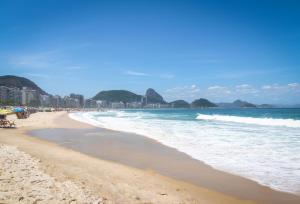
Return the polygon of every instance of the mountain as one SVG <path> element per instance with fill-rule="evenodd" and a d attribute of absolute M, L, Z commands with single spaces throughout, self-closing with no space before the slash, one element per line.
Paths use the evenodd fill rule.
<path fill-rule="evenodd" d="M 177 101 L 170 102 L 171 107 L 176 108 L 190 108 L 190 104 L 187 102 L 183 100 L 175 100 Z"/>
<path fill-rule="evenodd" d="M 257 106 L 253 104 L 245 101 L 237 100 L 233 102 L 233 105 L 238 107 L 245 108 L 254 108 Z"/>
<path fill-rule="evenodd" d="M 276 106 L 271 104 L 260 104 L 262 105 L 257 105 L 257 108 L 276 108 Z"/>
<path fill-rule="evenodd" d="M 33 82 L 27 78 L 10 75 L 6 75 L 4 76 L 0 76 L 0 86 L 12 87 L 16 87 L 22 89 L 22 87 L 27 87 L 31 89 L 35 90 L 41 94 L 45 95 L 49 95 L 48 94 Z"/>
<path fill-rule="evenodd" d="M 246 101 L 238 100 L 235 101 L 231 103 L 220 103 L 216 104 L 220 107 L 225 108 L 253 108 L 258 107 L 254 104 L 250 103 Z"/>
<path fill-rule="evenodd" d="M 220 103 L 215 103 L 219 106 L 217 107 L 226 108 L 237 108 L 239 107 L 234 107 L 233 103 L 227 103 L 224 102 Z"/>
<path fill-rule="evenodd" d="M 147 104 L 153 103 L 166 104 L 166 101 L 164 101 L 163 97 L 154 90 L 155 89 L 150 88 L 148 89 L 147 90 L 145 95 L 147 99 Z"/>
<path fill-rule="evenodd" d="M 98 94 L 93 97 L 94 100 L 103 100 L 111 102 L 119 102 L 121 101 L 125 103 L 132 102 L 140 102 L 142 97 L 141 95 L 138 95 L 129 91 L 123 90 L 110 90 L 106 91 L 102 91 L 98 93 Z"/>
<path fill-rule="evenodd" d="M 202 98 L 201 98 L 199 99 L 198 99 L 192 102 L 191 106 L 194 108 L 203 107 L 217 107 L 217 105 L 213 103 L 206 99 Z"/>

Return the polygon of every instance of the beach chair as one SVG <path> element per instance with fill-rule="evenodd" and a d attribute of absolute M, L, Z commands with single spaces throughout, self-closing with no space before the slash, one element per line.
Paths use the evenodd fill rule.
<path fill-rule="evenodd" d="M 8 121 L 9 125 L 10 128 L 15 127 L 16 127 L 15 121 Z"/>
<path fill-rule="evenodd" d="M 7 126 L 7 120 L 5 119 L 1 119 L 0 122 L 0 127 L 2 128 L 6 128 Z"/>
<path fill-rule="evenodd" d="M 0 127 L 3 128 L 11 128 L 16 127 L 15 122 L 14 121 L 10 121 L 5 119 L 1 119 L 0 122 Z"/>
<path fill-rule="evenodd" d="M 0 121 L 0 126 L 2 129 L 5 125 L 4 120 L 2 118 Z"/>

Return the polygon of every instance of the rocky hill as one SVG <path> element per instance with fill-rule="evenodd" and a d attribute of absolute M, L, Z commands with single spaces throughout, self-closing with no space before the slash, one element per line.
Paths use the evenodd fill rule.
<path fill-rule="evenodd" d="M 190 108 L 190 104 L 187 102 L 183 100 L 178 100 L 168 103 L 170 104 L 172 108 Z"/>
<path fill-rule="evenodd" d="M 235 102 L 229 103 L 220 103 L 216 104 L 220 107 L 225 108 L 253 108 L 258 107 L 254 104 L 250 103 L 246 101 L 238 100 L 233 101 Z"/>
<path fill-rule="evenodd" d="M 125 103 L 132 102 L 140 102 L 142 97 L 141 95 L 138 95 L 129 91 L 125 90 L 110 90 L 106 91 L 102 91 L 93 97 L 94 100 L 104 100 L 110 102 L 121 102 L 121 101 Z"/>
<path fill-rule="evenodd" d="M 217 107 L 217 105 L 213 103 L 206 99 L 202 98 L 198 99 L 192 102 L 191 107 L 194 108 L 200 108 L 213 107 Z"/>
<path fill-rule="evenodd" d="M 257 106 L 253 104 L 246 101 L 237 100 L 233 102 L 234 105 L 242 108 L 251 108 L 251 107 L 255 108 Z"/>
<path fill-rule="evenodd" d="M 27 78 L 10 75 L 6 75 L 4 76 L 0 76 L 0 86 L 12 87 L 16 87 L 22 89 L 22 87 L 27 87 L 34 90 L 38 91 L 41 94 L 46 95 L 47 93 L 38 86 L 35 83 L 28 79 Z"/>
<path fill-rule="evenodd" d="M 261 104 L 256 106 L 258 108 L 274 108 L 277 106 L 270 104 Z"/>
<path fill-rule="evenodd" d="M 166 102 L 161 95 L 157 93 L 154 89 L 151 88 L 147 89 L 147 90 L 145 95 L 147 99 L 147 102 L 148 104 L 153 103 L 166 104 Z"/>

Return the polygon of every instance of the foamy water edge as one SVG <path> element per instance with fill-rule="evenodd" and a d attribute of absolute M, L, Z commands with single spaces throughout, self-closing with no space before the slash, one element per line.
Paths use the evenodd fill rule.
<path fill-rule="evenodd" d="M 69 114 L 70 118 L 83 122 L 88 123 L 97 127 L 115 130 L 120 131 L 129 132 L 138 134 L 143 135 L 152 139 L 154 139 L 163 144 L 170 147 L 175 148 L 179 151 L 183 152 L 194 158 L 203 162 L 217 169 L 228 172 L 232 174 L 239 175 L 257 182 L 262 185 L 270 187 L 276 190 L 282 191 L 299 194 L 298 183 L 295 189 L 291 189 L 286 187 L 281 186 L 282 184 L 275 181 L 271 183 L 267 183 L 263 180 L 257 178 L 257 176 L 253 178 L 247 174 L 249 172 L 245 172 L 237 173 L 236 171 L 232 171 L 232 169 L 228 169 L 221 167 L 215 163 L 210 161 L 209 163 L 207 159 L 202 159 L 197 156 L 189 149 L 184 146 L 180 146 L 176 141 L 170 141 L 163 137 L 155 137 L 152 135 L 160 134 L 164 134 L 160 132 L 154 133 L 151 135 L 147 134 L 147 131 L 141 131 L 137 129 L 131 128 L 123 128 L 120 126 L 115 126 L 111 125 L 103 124 L 96 120 L 91 113 L 75 113 L 73 114 Z M 237 171 L 242 171 L 246 169 L 237 169 Z M 210 120 L 213 118 L 207 118 L 205 120 Z M 234 121 L 223 121 L 226 122 L 236 122 Z M 245 123 L 248 124 L 257 124 L 255 123 Z M 125 113 L 119 113 L 118 114 L 122 115 Z M 285 125 L 279 124 L 280 127 Z M 139 117 L 136 117 L 138 122 Z M 203 117 L 199 120 L 204 120 Z M 133 121 L 131 125 L 135 122 Z M 258 124 L 261 125 L 263 124 Z"/>

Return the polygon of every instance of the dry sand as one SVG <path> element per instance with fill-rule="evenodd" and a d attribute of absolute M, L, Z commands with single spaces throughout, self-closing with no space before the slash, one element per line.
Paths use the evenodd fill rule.
<path fill-rule="evenodd" d="M 82 183 L 76 184 L 69 180 L 61 182 L 57 181 L 52 177 L 42 171 L 39 166 L 40 160 L 36 159 L 25 153 L 19 150 L 14 146 L 4 145 L 0 145 L 0 165 L 1 163 L 0 172 L 0 203 L 52 203 L 93 203 L 98 204 L 102 203 L 102 198 L 96 197 L 81 184 Z"/>
<path fill-rule="evenodd" d="M 152 171 L 147 171 L 129 167 L 119 164 L 98 159 L 67 149 L 52 143 L 28 136 L 26 132 L 30 130 L 44 128 L 92 128 L 91 126 L 68 119 L 65 113 L 60 112 L 56 113 L 38 113 L 31 115 L 29 119 L 23 120 L 16 120 L 17 129 L 0 129 L 0 140 L 1 148 L 0 152 L 1 162 L 0 170 L 1 174 L 0 185 L 0 203 L 52 203 L 66 203 L 70 201 L 74 203 L 96 202 L 111 203 L 205 203 L 219 203 L 217 204 L 228 203 L 232 204 L 241 203 L 254 203 L 249 201 L 243 201 L 230 196 L 160 175 Z"/>

